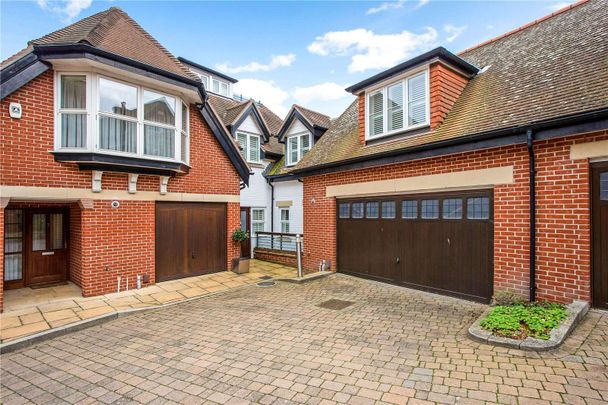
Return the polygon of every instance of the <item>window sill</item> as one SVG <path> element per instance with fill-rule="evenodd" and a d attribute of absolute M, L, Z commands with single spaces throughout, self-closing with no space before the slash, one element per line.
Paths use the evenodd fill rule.
<path fill-rule="evenodd" d="M 181 162 L 174 162 L 162 160 L 147 159 L 136 157 L 132 157 L 91 152 L 59 151 L 52 151 L 56 162 L 63 162 L 76 163 L 81 170 L 94 170 L 156 175 L 163 175 L 167 176 L 182 173 L 188 173 L 189 166 Z"/>
<path fill-rule="evenodd" d="M 430 128 L 430 124 L 426 123 L 419 125 L 401 130 L 399 130 L 371 137 L 366 135 L 365 141 L 366 145 L 371 145 L 385 141 L 390 141 L 403 138 L 416 136 L 428 132 Z"/>

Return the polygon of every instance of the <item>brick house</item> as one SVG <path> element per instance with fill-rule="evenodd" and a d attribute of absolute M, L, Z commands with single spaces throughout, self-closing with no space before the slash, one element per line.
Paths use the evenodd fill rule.
<path fill-rule="evenodd" d="M 232 259 L 239 256 L 241 248 L 231 241 L 231 231 L 239 226 L 240 183 L 248 183 L 250 168 L 240 154 L 238 147 L 211 106 L 201 80 L 120 9 L 111 8 L 33 41 L 23 50 L 2 63 L 0 193 L 2 204 L 0 227 L 2 258 L 0 268 L 0 309 L 4 289 L 72 281 L 80 287 L 85 297 L 137 286 L 138 280 L 144 286 L 163 280 L 228 270 Z"/>
<path fill-rule="evenodd" d="M 316 270 L 323 261 L 339 271 L 382 281 L 487 302 L 499 290 L 510 290 L 531 299 L 567 302 L 576 299 L 589 301 L 596 307 L 608 308 L 608 63 L 608 9 L 603 1 L 585 1 L 455 55 L 439 47 L 347 88 L 358 99 L 341 115 L 293 171 L 304 181 L 304 232 L 306 236 L 304 263 L 309 270 Z"/>

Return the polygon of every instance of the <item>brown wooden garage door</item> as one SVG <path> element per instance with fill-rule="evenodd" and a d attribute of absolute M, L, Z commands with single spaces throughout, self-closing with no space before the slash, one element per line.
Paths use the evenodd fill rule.
<path fill-rule="evenodd" d="M 492 192 L 486 190 L 476 192 L 456 193 L 338 200 L 337 213 L 337 226 L 338 270 L 342 272 L 406 286 L 484 302 L 489 301 L 492 295 L 493 227 Z"/>
<path fill-rule="evenodd" d="M 159 202 L 156 206 L 156 281 L 162 281 L 217 272 L 226 270 L 227 263 L 226 256 L 226 205 L 213 203 L 179 203 Z"/>

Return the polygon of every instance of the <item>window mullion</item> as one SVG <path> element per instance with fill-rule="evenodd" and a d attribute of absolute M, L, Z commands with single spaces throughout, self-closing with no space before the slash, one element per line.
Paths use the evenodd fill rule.
<path fill-rule="evenodd" d="M 404 128 L 408 128 L 409 126 L 409 99 L 408 101 L 409 91 L 408 87 L 409 85 L 407 79 L 404 79 L 403 84 L 404 82 L 404 101 L 403 105 L 404 111 Z"/>

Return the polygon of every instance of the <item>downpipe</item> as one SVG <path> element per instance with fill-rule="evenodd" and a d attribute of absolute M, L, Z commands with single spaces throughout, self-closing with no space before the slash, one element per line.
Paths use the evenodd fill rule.
<path fill-rule="evenodd" d="M 529 301 L 533 303 L 536 299 L 536 235 L 536 207 L 535 174 L 535 159 L 533 141 L 534 143 L 534 135 L 532 130 L 528 129 L 526 133 L 528 153 L 529 155 L 529 170 L 530 192 L 529 200 L 530 208 L 530 262 Z"/>

